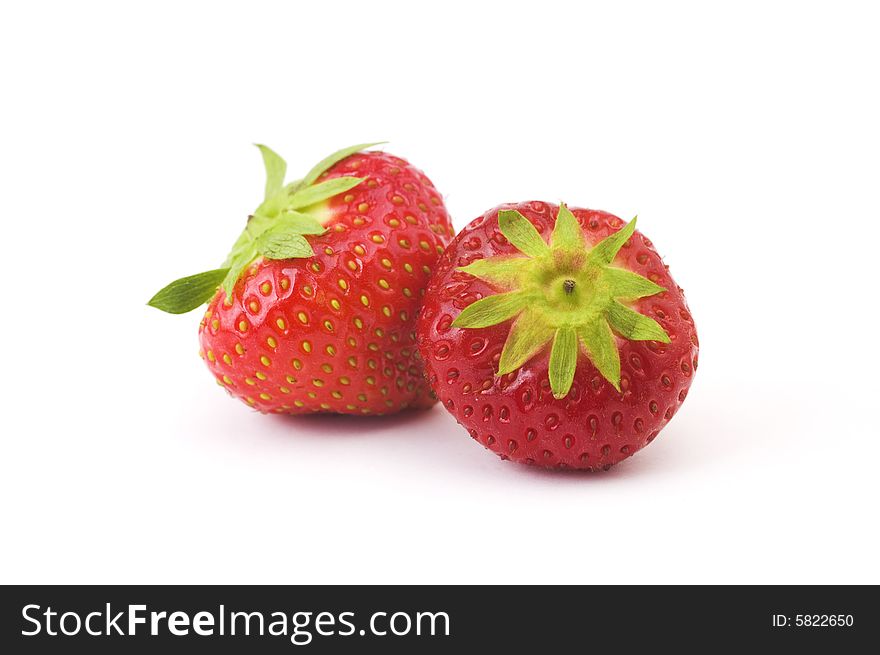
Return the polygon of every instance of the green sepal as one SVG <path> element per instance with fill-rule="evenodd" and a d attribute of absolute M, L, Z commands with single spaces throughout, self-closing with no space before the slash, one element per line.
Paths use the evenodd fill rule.
<path fill-rule="evenodd" d="M 473 303 L 464 309 L 452 323 L 454 327 L 474 328 L 485 327 L 498 324 L 510 318 L 521 311 L 528 304 L 528 296 L 521 292 L 510 292 L 486 297 Z"/>
<path fill-rule="evenodd" d="M 178 279 L 165 286 L 150 299 L 147 304 L 168 313 L 179 314 L 188 312 L 209 301 L 213 296 L 227 274 L 229 269 L 221 268 Z"/>
<path fill-rule="evenodd" d="M 231 298 L 235 285 L 243 272 L 254 260 L 259 254 L 257 247 L 256 242 L 252 240 L 246 244 L 232 260 L 227 274 L 224 278 L 221 284 L 221 288 L 225 293 L 227 298 Z"/>
<path fill-rule="evenodd" d="M 349 156 L 373 146 L 380 145 L 388 142 L 378 142 L 359 144 L 342 149 L 330 155 L 322 160 L 311 169 L 301 182 L 301 186 L 308 186 L 312 184 L 325 172 L 335 164 Z"/>
<path fill-rule="evenodd" d="M 515 256 L 501 256 L 477 260 L 466 266 L 457 269 L 494 285 L 504 288 L 509 288 L 521 281 L 523 275 L 527 275 L 533 264 L 534 260 L 530 258 Z"/>
<path fill-rule="evenodd" d="M 285 207 L 292 209 L 301 209 L 317 203 L 347 191 L 358 185 L 363 181 L 362 178 L 352 177 L 342 177 L 329 180 L 310 186 L 306 186 L 300 189 L 290 196 Z"/>
<path fill-rule="evenodd" d="M 263 159 L 266 175 L 264 201 L 267 201 L 274 196 L 281 192 L 283 185 L 287 166 L 285 160 L 267 146 L 260 144 L 255 144 L 260 151 Z"/>
<path fill-rule="evenodd" d="M 293 210 L 288 210 L 278 216 L 275 223 L 268 229 L 288 231 L 292 233 L 303 235 L 320 235 L 326 232 L 328 229 L 312 216 Z"/>
<path fill-rule="evenodd" d="M 666 289 L 639 275 L 624 269 L 609 267 L 604 270 L 604 279 L 609 287 L 611 297 L 626 300 L 633 300 L 661 293 Z"/>
<path fill-rule="evenodd" d="M 302 235 L 288 232 L 271 230 L 263 234 L 258 238 L 256 247 L 259 254 L 269 259 L 283 259 L 311 257 L 314 253 L 312 247 Z"/>
<path fill-rule="evenodd" d="M 223 267 L 231 267 L 236 260 L 241 257 L 247 252 L 252 249 L 254 239 L 251 232 L 246 229 L 238 238 L 223 263 Z"/>
<path fill-rule="evenodd" d="M 569 392 L 574 378 L 578 356 L 577 334 L 575 329 L 570 327 L 563 327 L 556 330 L 549 362 L 549 379 L 553 396 L 558 399 L 565 397 Z"/>
<path fill-rule="evenodd" d="M 294 195 L 303 185 L 303 180 L 295 180 L 284 185 L 283 190 L 287 197 Z"/>
<path fill-rule="evenodd" d="M 621 229 L 605 238 L 593 247 L 589 254 L 590 258 L 595 262 L 599 264 L 609 265 L 614 259 L 619 251 L 632 235 L 635 229 L 637 221 L 637 217 L 635 217 Z"/>
<path fill-rule="evenodd" d="M 551 236 L 551 248 L 577 251 L 585 249 L 585 242 L 583 232 L 575 217 L 563 202 L 560 206 L 554 229 Z"/>
<path fill-rule="evenodd" d="M 598 321 L 582 326 L 578 328 L 578 335 L 594 365 L 603 377 L 613 385 L 616 390 L 620 392 L 620 360 L 618 348 L 613 334 L 605 318 Z"/>
<path fill-rule="evenodd" d="M 651 340 L 670 344 L 670 338 L 659 324 L 651 318 L 630 309 L 615 300 L 608 310 L 608 319 L 614 329 L 623 336 L 630 340 Z"/>
<path fill-rule="evenodd" d="M 501 210 L 498 214 L 499 227 L 502 233 L 514 247 L 524 254 L 534 257 L 539 257 L 548 253 L 549 248 L 532 223 L 519 212 L 515 210 Z"/>
<path fill-rule="evenodd" d="M 543 322 L 540 317 L 532 315 L 526 308 L 514 322 L 503 347 L 498 366 L 497 376 L 504 375 L 518 369 L 538 353 L 553 338 L 554 330 Z"/>
<path fill-rule="evenodd" d="M 326 228 L 311 216 L 293 210 L 289 210 L 278 216 L 272 224 L 255 239 L 254 246 L 257 253 L 269 259 L 285 259 L 310 257 L 314 255 L 313 248 L 303 235 L 319 235 L 326 232 Z"/>

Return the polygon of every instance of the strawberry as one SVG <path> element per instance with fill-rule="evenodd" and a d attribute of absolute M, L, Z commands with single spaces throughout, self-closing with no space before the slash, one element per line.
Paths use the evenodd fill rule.
<path fill-rule="evenodd" d="M 295 414 L 322 412 L 350 414 L 381 414 L 432 404 L 415 343 L 415 319 L 432 270 L 454 232 L 440 196 L 426 176 L 403 159 L 381 152 L 360 152 L 373 144 L 363 144 L 339 151 L 319 163 L 301 180 L 285 185 L 286 164 L 274 151 L 260 145 L 267 174 L 264 202 L 256 210 L 221 268 L 175 281 L 156 294 L 148 304 L 171 313 L 183 313 L 210 301 L 199 329 L 200 352 L 212 374 L 228 392 L 259 411 Z"/>
<path fill-rule="evenodd" d="M 650 443 L 670 420 L 686 397 L 697 363 L 698 343 L 694 324 L 684 297 L 649 240 L 635 230 L 636 219 L 627 224 L 606 212 L 531 202 L 497 206 L 469 224 L 449 245 L 428 288 L 418 327 L 418 340 L 431 385 L 443 404 L 476 440 L 505 459 L 546 467 L 606 469 Z"/>

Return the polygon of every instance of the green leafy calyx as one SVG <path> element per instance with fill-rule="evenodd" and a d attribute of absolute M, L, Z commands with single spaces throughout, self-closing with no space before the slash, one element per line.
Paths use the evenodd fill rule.
<path fill-rule="evenodd" d="M 342 159 L 382 142 L 355 145 L 338 151 L 323 159 L 310 170 L 304 178 L 285 185 L 286 161 L 265 145 L 257 144 L 267 173 L 263 201 L 249 218 L 245 228 L 236 241 L 221 268 L 174 281 L 158 292 L 147 304 L 170 313 L 185 313 L 210 300 L 220 286 L 229 298 L 242 272 L 258 257 L 273 259 L 305 258 L 315 255 L 306 236 L 323 234 L 326 230 L 324 224 L 329 219 L 324 201 L 358 186 L 363 178 L 345 176 L 319 182 L 321 175 Z"/>
<path fill-rule="evenodd" d="M 513 319 L 499 362 L 497 375 L 504 375 L 521 367 L 550 344 L 549 379 L 554 398 L 564 398 L 570 390 L 582 349 L 605 379 L 620 392 L 620 360 L 616 338 L 670 342 L 669 336 L 656 321 L 631 309 L 628 305 L 633 301 L 665 291 L 663 287 L 627 269 L 611 266 L 618 252 L 634 233 L 636 218 L 615 233 L 591 246 L 572 212 L 562 204 L 548 245 L 530 221 L 516 210 L 501 210 L 498 219 L 501 232 L 521 254 L 500 256 L 479 260 L 459 269 L 491 284 L 500 291 L 466 307 L 453 322 L 453 327 L 484 328 Z"/>

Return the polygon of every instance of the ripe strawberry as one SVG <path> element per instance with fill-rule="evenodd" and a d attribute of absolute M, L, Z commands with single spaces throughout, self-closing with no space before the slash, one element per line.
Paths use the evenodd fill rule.
<path fill-rule="evenodd" d="M 382 152 L 359 152 L 372 144 L 363 144 L 337 152 L 316 165 L 303 180 L 284 185 L 286 163 L 270 149 L 260 146 L 267 172 L 265 200 L 250 218 L 222 268 L 179 280 L 160 291 L 148 304 L 172 313 L 183 313 L 211 300 L 199 330 L 201 353 L 213 375 L 230 393 L 260 411 L 296 414 L 324 411 L 348 414 L 381 414 L 434 403 L 425 382 L 415 343 L 415 320 L 427 282 L 440 254 L 454 232 L 441 198 L 426 176 L 404 160 Z"/>
<path fill-rule="evenodd" d="M 635 230 L 635 219 L 628 224 L 605 212 L 532 202 L 497 206 L 469 224 L 449 245 L 429 286 L 418 324 L 419 343 L 431 385 L 443 404 L 476 440 L 505 459 L 548 467 L 606 469 L 650 443 L 683 403 L 697 365 L 698 337 L 683 295 L 649 240 Z"/>

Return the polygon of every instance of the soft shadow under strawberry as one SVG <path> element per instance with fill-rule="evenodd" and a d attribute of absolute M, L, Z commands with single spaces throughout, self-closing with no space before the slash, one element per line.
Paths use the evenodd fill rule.
<path fill-rule="evenodd" d="M 297 416 L 281 414 L 267 415 L 266 419 L 290 428 L 290 436 L 294 438 L 299 435 L 311 437 L 329 435 L 355 438 L 373 434 L 386 435 L 390 431 L 417 421 L 425 416 L 425 409 L 408 409 L 393 414 L 368 416 L 357 416 L 329 413 L 331 412 Z"/>

